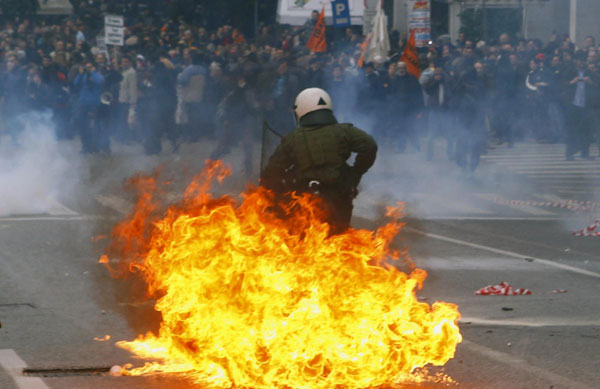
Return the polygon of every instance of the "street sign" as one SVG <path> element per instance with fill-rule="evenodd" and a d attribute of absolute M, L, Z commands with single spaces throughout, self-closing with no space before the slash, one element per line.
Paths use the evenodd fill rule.
<path fill-rule="evenodd" d="M 350 10 L 348 0 L 335 0 L 331 2 L 332 6 L 333 25 L 338 27 L 349 26 L 351 23 L 350 14 Z"/>
<path fill-rule="evenodd" d="M 123 16 L 113 15 L 105 15 L 105 44 L 109 45 L 113 45 L 124 46 L 124 20 Z"/>

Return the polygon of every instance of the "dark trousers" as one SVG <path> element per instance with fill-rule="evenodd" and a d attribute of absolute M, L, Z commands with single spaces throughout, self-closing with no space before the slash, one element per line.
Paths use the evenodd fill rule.
<path fill-rule="evenodd" d="M 349 228 L 353 209 L 353 199 L 351 193 L 342 193 L 337 189 L 320 189 L 319 195 L 323 200 L 322 204 L 325 208 L 326 220 L 330 227 L 330 234 L 332 235 L 342 233 Z"/>
<path fill-rule="evenodd" d="M 485 116 L 482 110 L 474 109 L 471 111 L 463 112 L 462 119 L 463 126 L 457 139 L 456 148 L 456 163 L 466 172 L 474 172 L 478 166 L 480 161 L 480 157 L 483 152 L 487 140 L 486 137 Z"/>
<path fill-rule="evenodd" d="M 446 139 L 446 153 L 449 160 L 455 160 L 455 148 L 456 120 L 448 114 L 446 110 L 435 107 L 430 107 L 427 112 L 427 140 L 426 157 L 428 161 L 432 160 L 434 155 L 434 142 L 437 137 L 442 137 Z"/>
<path fill-rule="evenodd" d="M 317 217 L 320 221 L 329 225 L 329 236 L 345 232 L 349 228 L 353 209 L 353 193 L 343 193 L 338 189 L 331 188 L 329 189 L 319 186 L 311 188 L 304 187 L 302 188 L 285 188 L 285 192 L 276 191 L 275 203 L 273 207 L 269 208 L 269 212 L 281 219 L 288 220 L 290 214 L 297 212 L 300 206 L 291 196 L 292 191 L 297 194 L 308 193 L 316 196 L 316 203 L 321 212 L 317 213 Z M 302 233 L 302 230 L 294 231 L 299 226 L 294 223 L 290 225 L 290 229 L 296 233 Z"/>
<path fill-rule="evenodd" d="M 495 134 L 499 141 L 503 142 L 507 142 L 510 148 L 514 143 L 514 137 L 513 124 L 516 120 L 515 115 L 516 117 L 517 112 L 516 108 L 515 97 L 510 97 L 505 96 L 498 98 L 494 107 L 493 116 L 494 120 Z"/>
<path fill-rule="evenodd" d="M 130 104 L 128 103 L 118 103 L 114 106 L 113 121 L 113 134 L 116 139 L 121 142 L 124 143 L 132 142 L 137 138 L 132 130 L 130 129 L 128 121 L 129 116 Z"/>
<path fill-rule="evenodd" d="M 110 151 L 109 135 L 106 128 L 103 128 L 100 124 L 98 116 L 98 106 L 85 105 L 81 105 L 76 108 L 74 120 L 74 124 L 80 135 L 82 144 L 82 152 L 86 154 L 102 151 L 109 153 Z"/>
<path fill-rule="evenodd" d="M 589 157 L 589 150 L 592 139 L 592 127 L 593 123 L 592 116 L 592 110 L 589 108 L 584 108 L 570 105 L 568 109 L 567 120 L 567 127 L 568 129 L 566 147 L 566 158 L 572 158 L 575 153 L 580 152 L 583 159 Z"/>

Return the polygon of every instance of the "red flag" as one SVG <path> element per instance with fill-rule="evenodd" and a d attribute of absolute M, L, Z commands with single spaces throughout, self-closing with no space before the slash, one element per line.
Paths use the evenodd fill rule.
<path fill-rule="evenodd" d="M 361 55 L 358 61 L 358 65 L 361 69 L 364 65 L 364 62 L 366 50 L 367 42 L 367 38 L 365 38 L 365 39 L 361 45 Z"/>
<path fill-rule="evenodd" d="M 419 65 L 418 54 L 416 45 L 415 41 L 414 30 L 412 30 L 409 40 L 408 40 L 401 57 L 401 60 L 406 63 L 407 67 L 407 72 L 413 75 L 418 78 L 420 77 L 420 70 Z"/>
<path fill-rule="evenodd" d="M 371 38 L 371 34 L 368 34 L 361 45 L 361 55 L 358 61 L 358 65 L 361 69 L 364 65 L 364 63 L 367 50 L 367 46 L 369 45 Z"/>
<path fill-rule="evenodd" d="M 327 52 L 327 44 L 325 34 L 325 30 L 326 26 L 325 21 L 325 9 L 323 5 L 318 21 L 315 26 L 311 36 L 306 44 L 307 48 L 313 52 Z"/>

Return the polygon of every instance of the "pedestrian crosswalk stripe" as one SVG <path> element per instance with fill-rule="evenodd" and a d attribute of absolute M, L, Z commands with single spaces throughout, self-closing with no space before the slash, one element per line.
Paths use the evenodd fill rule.
<path fill-rule="evenodd" d="M 534 159 L 532 160 L 522 160 L 509 159 L 505 160 L 500 160 L 486 161 L 503 165 L 538 165 L 542 166 L 551 165 L 555 165 L 569 167 L 596 167 L 600 165 L 597 161 L 567 161 L 563 159 L 558 159 L 555 161 L 550 161 L 548 160 L 542 161 Z"/>
<path fill-rule="evenodd" d="M 95 198 L 100 204 L 104 206 L 112 209 L 122 214 L 127 214 L 131 208 L 132 204 L 128 201 L 119 197 L 112 195 L 99 195 Z"/>
<path fill-rule="evenodd" d="M 435 194 L 429 193 L 415 193 L 415 198 L 423 200 L 427 203 L 435 203 L 430 205 L 435 209 L 441 208 L 442 210 L 465 213 L 470 214 L 493 214 L 490 211 L 469 205 L 465 202 L 457 201 L 447 196 L 440 196 Z M 427 207 L 427 204 L 424 205 Z"/>
<path fill-rule="evenodd" d="M 545 210 L 535 206 L 524 204 L 512 204 L 507 200 L 500 196 L 494 193 L 474 193 L 475 196 L 488 201 L 495 202 L 499 204 L 522 212 L 531 214 L 539 216 L 554 215 L 555 213 Z"/>

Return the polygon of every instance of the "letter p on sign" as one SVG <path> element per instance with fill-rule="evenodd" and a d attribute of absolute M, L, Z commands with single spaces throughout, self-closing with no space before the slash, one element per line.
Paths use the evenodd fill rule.
<path fill-rule="evenodd" d="M 343 14 L 346 9 L 346 5 L 343 3 L 337 3 L 336 5 L 335 3 L 336 15 L 337 16 L 343 16 Z"/>

